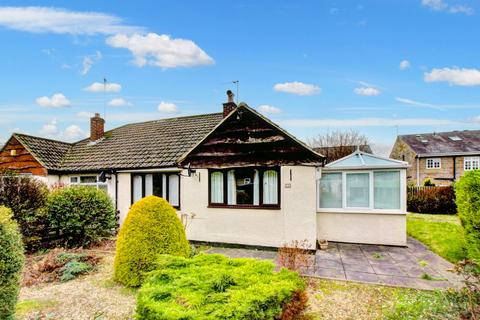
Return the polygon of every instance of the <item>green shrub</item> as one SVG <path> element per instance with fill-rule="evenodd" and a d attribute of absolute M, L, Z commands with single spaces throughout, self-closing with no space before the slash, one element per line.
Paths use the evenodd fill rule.
<path fill-rule="evenodd" d="M 174 209 L 166 200 L 155 196 L 149 196 L 139 201 L 132 206 L 118 235 L 114 267 L 115 279 L 119 282 L 127 286 L 135 287 L 140 285 L 145 272 L 151 271 L 159 254 L 168 254 L 187 257 L 190 249 L 183 226 Z"/>
<path fill-rule="evenodd" d="M 21 232 L 26 249 L 30 251 L 38 249 L 42 245 L 42 240 L 48 232 L 48 224 L 45 215 L 45 206 L 48 194 L 48 189 L 46 185 L 38 180 L 27 176 L 20 176 L 13 173 L 5 172 L 0 172 L 0 206 L 4 206 L 10 208 L 13 213 L 13 219 L 17 222 Z"/>
<path fill-rule="evenodd" d="M 186 258 L 163 255 L 158 258 L 156 270 L 150 273 L 148 278 L 139 291 L 137 302 L 137 319 L 179 320 L 196 319 L 208 320 L 213 319 L 278 319 L 282 317 L 282 311 L 288 308 L 289 304 L 294 298 L 297 292 L 303 292 L 305 287 L 303 280 L 296 273 L 283 268 L 278 273 L 274 271 L 275 266 L 272 262 L 253 259 L 231 259 L 221 255 L 200 254 L 192 258 Z M 305 300 L 301 308 L 297 308 L 297 318 L 305 306 Z M 288 319 L 295 319 L 294 315 L 290 314 Z"/>
<path fill-rule="evenodd" d="M 60 240 L 61 244 L 67 247 L 83 247 L 99 241 L 106 237 L 111 236 L 116 225 L 114 205 L 108 194 L 103 191 L 92 187 L 84 186 L 76 186 L 72 187 L 66 187 L 55 190 L 49 195 L 47 203 L 47 217 L 52 228 L 56 228 L 60 234 Z"/>
<path fill-rule="evenodd" d="M 90 272 L 93 268 L 92 266 L 84 262 L 74 260 L 67 262 L 60 270 L 60 275 L 61 273 L 60 280 L 63 282 L 69 281 L 77 277 L 78 275 L 83 274 Z"/>
<path fill-rule="evenodd" d="M 14 319 L 15 308 L 18 297 L 20 283 L 20 276 L 24 261 L 23 246 L 20 233 L 17 224 L 11 219 L 13 214 L 11 210 L 4 207 L 0 207 L 0 319 Z"/>
<path fill-rule="evenodd" d="M 407 209 L 409 212 L 435 214 L 456 214 L 457 210 L 455 202 L 455 197 L 454 188 L 451 186 L 439 186 L 435 187 L 409 187 L 407 190 Z"/>
<path fill-rule="evenodd" d="M 456 184 L 455 190 L 456 192 L 456 201 L 458 209 L 458 214 L 465 230 L 465 234 L 467 245 L 467 251 L 470 258 L 480 262 L 480 170 L 473 170 L 465 173 Z"/>

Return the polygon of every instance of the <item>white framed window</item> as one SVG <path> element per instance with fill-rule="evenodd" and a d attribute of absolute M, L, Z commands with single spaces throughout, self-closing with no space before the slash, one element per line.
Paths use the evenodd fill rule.
<path fill-rule="evenodd" d="M 99 179 L 98 175 L 81 175 L 79 176 L 71 176 L 69 181 L 70 181 L 69 185 L 78 185 L 95 187 L 95 188 L 108 192 L 108 186 L 106 182 L 103 182 L 99 181 Z"/>
<path fill-rule="evenodd" d="M 382 210 L 386 209 L 397 210 L 401 209 L 402 190 L 401 183 L 401 174 L 399 170 L 374 170 L 369 171 L 331 172 L 323 173 L 321 178 L 318 182 L 318 194 L 319 198 L 318 205 L 320 210 L 323 211 L 331 209 L 336 210 L 344 209 L 375 210 Z"/>
<path fill-rule="evenodd" d="M 480 168 L 480 157 L 465 157 L 464 160 L 464 169 L 465 171 L 476 170 Z"/>
<path fill-rule="evenodd" d="M 426 161 L 426 169 L 440 169 L 441 167 L 441 158 L 427 158 Z"/>
<path fill-rule="evenodd" d="M 173 207 L 180 208 L 180 177 L 178 172 L 166 172 L 162 173 L 156 172 L 150 173 L 132 173 L 131 178 L 131 202 L 132 204 L 147 196 L 154 195 L 166 199 Z"/>

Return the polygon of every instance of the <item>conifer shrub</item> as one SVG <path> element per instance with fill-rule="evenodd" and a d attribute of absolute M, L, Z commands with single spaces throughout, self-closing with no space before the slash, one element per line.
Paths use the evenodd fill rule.
<path fill-rule="evenodd" d="M 473 170 L 465 173 L 455 185 L 456 201 L 458 209 L 458 215 L 465 230 L 465 234 L 467 245 L 466 245 L 469 258 L 480 262 L 480 170 Z"/>
<path fill-rule="evenodd" d="M 163 254 L 188 257 L 190 249 L 183 226 L 174 209 L 165 199 L 154 196 L 149 196 L 133 204 L 119 232 L 117 241 L 116 254 L 114 264 L 114 276 L 117 281 L 129 287 L 136 287 L 141 285 L 144 273 L 153 270 L 158 255 Z"/>
<path fill-rule="evenodd" d="M 115 208 L 111 199 L 107 193 L 94 187 L 84 186 L 73 186 L 69 187 L 59 188 L 51 192 L 48 198 L 47 205 L 47 216 L 50 227 L 57 229 L 60 237 L 59 242 L 66 247 L 84 247 L 98 242 L 113 235 L 116 225 Z"/>
<path fill-rule="evenodd" d="M 221 255 L 200 254 L 191 258 L 187 258 L 164 255 L 160 256 L 157 261 L 156 270 L 151 272 L 139 291 L 137 302 L 137 319 L 179 320 L 196 319 L 208 320 L 221 319 L 247 319 L 251 320 L 292 319 L 299 319 L 306 306 L 305 283 L 297 273 L 283 268 L 278 272 L 274 272 L 275 266 L 272 262 L 253 259 L 231 259 Z"/>
<path fill-rule="evenodd" d="M 20 277 L 24 261 L 23 245 L 20 232 L 19 232 L 17 223 L 12 218 L 13 214 L 11 210 L 4 207 L 0 207 L 0 319 L 10 320 L 14 318 L 15 308 L 18 297 L 20 282 Z"/>

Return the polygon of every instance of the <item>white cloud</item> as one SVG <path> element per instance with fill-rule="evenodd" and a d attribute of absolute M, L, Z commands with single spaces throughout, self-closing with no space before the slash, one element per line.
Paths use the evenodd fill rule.
<path fill-rule="evenodd" d="M 440 110 L 443 110 L 444 108 L 432 104 L 421 102 L 406 98 L 396 97 L 395 100 L 401 103 L 413 106 L 419 107 L 423 107 Z"/>
<path fill-rule="evenodd" d="M 82 70 L 79 72 L 83 75 L 85 75 L 89 72 L 95 61 L 98 61 L 102 59 L 102 55 L 100 51 L 96 51 L 95 55 L 91 55 L 83 57 Z"/>
<path fill-rule="evenodd" d="M 90 112 L 82 111 L 76 114 L 77 117 L 82 118 L 88 118 L 88 119 L 94 116 L 94 113 Z"/>
<path fill-rule="evenodd" d="M 124 99 L 122 98 L 114 98 L 108 102 L 108 105 L 114 107 L 131 106 L 132 104 Z"/>
<path fill-rule="evenodd" d="M 57 108 L 69 107 L 72 103 L 61 93 L 56 93 L 51 97 L 43 96 L 36 99 L 36 103 L 42 107 Z"/>
<path fill-rule="evenodd" d="M 158 106 L 158 110 L 163 113 L 179 113 L 179 110 L 176 104 L 162 101 Z"/>
<path fill-rule="evenodd" d="M 381 91 L 378 89 L 374 87 L 358 87 L 360 88 L 355 88 L 354 91 L 357 95 L 368 96 L 376 96 L 380 95 Z"/>
<path fill-rule="evenodd" d="M 480 70 L 476 69 L 459 68 L 455 67 L 451 68 L 433 69 L 429 72 L 424 73 L 424 82 L 447 82 L 452 85 L 465 86 L 476 86 L 480 85 Z"/>
<path fill-rule="evenodd" d="M 67 140 L 72 140 L 85 137 L 87 135 L 86 134 L 79 126 L 75 125 L 71 125 L 67 127 L 62 134 L 62 137 Z"/>
<path fill-rule="evenodd" d="M 278 108 L 274 106 L 268 105 L 261 105 L 257 108 L 261 113 L 270 114 L 277 114 L 281 112 L 281 109 Z"/>
<path fill-rule="evenodd" d="M 144 29 L 133 26 L 127 26 L 122 24 L 122 19 L 116 16 L 95 12 L 81 12 L 49 7 L 0 7 L 0 25 L 10 29 L 35 33 L 53 33 L 62 34 L 85 35 L 105 34 L 109 35 L 121 33 L 125 34 L 129 34 L 142 31 Z"/>
<path fill-rule="evenodd" d="M 306 84 L 301 82 L 295 81 L 296 82 L 291 82 L 279 83 L 275 84 L 273 88 L 275 91 L 282 92 L 299 95 L 302 96 L 308 96 L 317 94 L 321 93 L 321 88 L 315 85 L 311 84 Z"/>
<path fill-rule="evenodd" d="M 41 129 L 40 130 L 40 134 L 45 136 L 52 137 L 58 134 L 57 123 L 57 119 L 55 118 L 48 123 L 43 125 Z"/>
<path fill-rule="evenodd" d="M 445 119 L 421 118 L 405 118 L 401 119 L 391 118 L 359 118 L 355 119 L 308 119 L 286 120 L 280 122 L 281 126 L 298 127 L 382 127 L 405 126 L 452 126 L 454 125 L 461 126 L 465 125 L 465 122 Z"/>
<path fill-rule="evenodd" d="M 405 70 L 411 67 L 410 62 L 407 60 L 402 60 L 399 65 L 399 67 L 401 70 Z"/>
<path fill-rule="evenodd" d="M 105 86 L 103 83 L 98 82 L 94 82 L 89 86 L 83 89 L 86 91 L 93 92 L 104 92 L 104 88 L 106 92 L 118 92 L 120 91 L 122 87 L 120 84 L 114 83 L 109 83 L 107 82 Z"/>
<path fill-rule="evenodd" d="M 450 5 L 444 1 L 442 0 L 422 0 L 421 2 L 423 6 L 429 7 L 431 9 L 437 11 L 441 11 L 450 13 L 454 14 L 459 13 L 470 15 L 474 13 L 474 9 L 472 7 L 465 5 Z"/>
<path fill-rule="evenodd" d="M 188 67 L 203 65 L 209 65 L 214 63 L 213 59 L 192 41 L 187 39 L 173 39 L 168 35 L 163 34 L 159 35 L 155 33 L 149 33 L 145 35 L 137 34 L 130 35 L 120 34 L 110 37 L 106 39 L 107 44 L 115 48 L 125 48 L 131 51 L 134 57 L 133 63 L 140 67 L 147 65 L 155 66 L 163 68 Z"/>

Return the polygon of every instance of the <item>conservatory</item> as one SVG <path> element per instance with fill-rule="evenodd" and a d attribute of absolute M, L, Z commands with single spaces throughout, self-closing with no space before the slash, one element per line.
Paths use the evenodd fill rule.
<path fill-rule="evenodd" d="M 319 177 L 317 185 L 317 232 L 318 240 L 323 240 L 343 242 L 406 246 L 406 170 L 409 163 L 357 151 L 352 154 L 319 168 Z"/>

